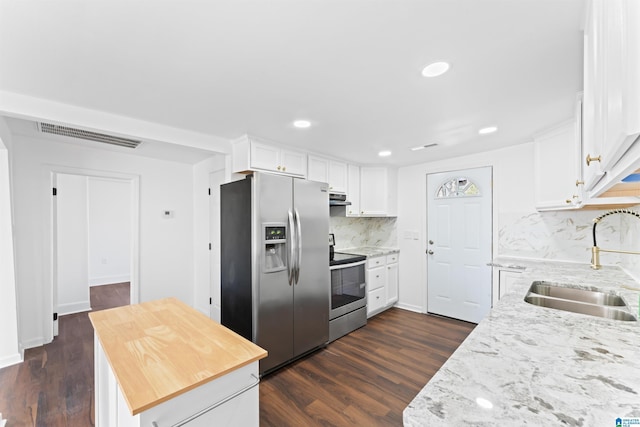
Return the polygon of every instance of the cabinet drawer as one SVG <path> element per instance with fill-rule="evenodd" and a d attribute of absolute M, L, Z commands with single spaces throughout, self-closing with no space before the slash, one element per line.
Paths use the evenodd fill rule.
<path fill-rule="evenodd" d="M 369 268 L 370 269 L 386 265 L 385 264 L 385 257 L 383 256 L 379 256 L 375 257 L 369 258 L 367 260 L 367 268 Z"/>
<path fill-rule="evenodd" d="M 398 253 L 393 253 L 386 256 L 386 262 L 387 264 L 396 263 L 398 262 Z"/>
<path fill-rule="evenodd" d="M 386 303 L 385 298 L 385 288 L 381 288 L 368 292 L 367 311 L 369 313 L 376 311 L 384 307 Z"/>
<path fill-rule="evenodd" d="M 379 267 L 367 270 L 367 284 L 368 290 L 372 290 L 380 288 L 385 286 L 386 280 L 386 270 L 384 266 Z"/>

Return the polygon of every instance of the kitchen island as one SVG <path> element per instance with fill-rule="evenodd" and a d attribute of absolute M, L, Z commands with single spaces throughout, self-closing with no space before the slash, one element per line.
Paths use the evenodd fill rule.
<path fill-rule="evenodd" d="M 266 351 L 176 299 L 165 299 L 89 313 L 94 328 L 96 425 L 103 427 L 126 426 L 149 426 L 160 427 L 178 425 L 200 426 L 219 425 L 238 425 L 257 426 L 259 422 L 258 391 L 258 361 L 268 355 Z"/>
<path fill-rule="evenodd" d="M 639 288 L 639 284 L 617 267 L 605 267 L 601 270 L 592 270 L 588 264 L 580 264 L 504 259 L 493 263 L 523 266 L 523 271 L 507 292 L 403 412 L 404 426 L 447 425 L 537 425 L 616 426 L 616 419 L 640 419 L 640 326 L 638 321 L 619 321 L 536 306 L 525 302 L 524 298 L 533 281 L 546 281 L 576 287 L 614 293 L 622 297 L 629 307 L 628 311 L 638 317 L 639 291 L 627 288 Z"/>

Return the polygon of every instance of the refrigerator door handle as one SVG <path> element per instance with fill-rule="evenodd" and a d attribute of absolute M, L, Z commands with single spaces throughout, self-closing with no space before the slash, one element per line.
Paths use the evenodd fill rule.
<path fill-rule="evenodd" d="M 294 284 L 297 284 L 299 280 L 300 267 L 301 263 L 302 253 L 302 247 L 301 224 L 301 220 L 300 215 L 297 209 L 295 209 L 295 216 L 294 216 L 296 224 L 296 239 L 297 253 L 296 257 L 295 280 Z"/>
<path fill-rule="evenodd" d="M 288 249 L 287 258 L 288 280 L 290 286 L 294 284 L 295 260 L 296 253 L 295 242 L 295 230 L 293 213 L 290 209 L 288 212 L 288 235 Z"/>

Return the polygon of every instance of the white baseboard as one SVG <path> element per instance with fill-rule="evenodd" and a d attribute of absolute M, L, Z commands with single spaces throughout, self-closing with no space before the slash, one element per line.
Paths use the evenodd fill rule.
<path fill-rule="evenodd" d="M 117 283 L 130 282 L 130 275 L 125 275 L 103 276 L 99 277 L 89 278 L 89 286 L 97 286 L 113 284 Z"/>
<path fill-rule="evenodd" d="M 424 313 L 424 312 L 423 308 L 419 306 L 402 303 L 396 303 L 395 307 L 406 310 L 418 313 Z"/>
<path fill-rule="evenodd" d="M 23 352 L 26 349 L 37 347 L 41 346 L 45 344 L 44 339 L 43 337 L 36 337 L 38 338 L 34 338 L 21 342 L 19 345 Z"/>
<path fill-rule="evenodd" d="M 58 305 L 58 314 L 59 316 L 72 314 L 91 310 L 90 301 L 82 301 L 80 302 L 62 304 Z"/>
<path fill-rule="evenodd" d="M 0 369 L 3 368 L 17 364 L 23 362 L 23 358 L 21 354 L 20 353 L 16 353 L 11 355 L 0 358 Z"/>

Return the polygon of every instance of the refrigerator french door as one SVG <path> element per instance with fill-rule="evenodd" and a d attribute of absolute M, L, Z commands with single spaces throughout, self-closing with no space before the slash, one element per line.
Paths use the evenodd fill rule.
<path fill-rule="evenodd" d="M 327 237 L 329 229 L 329 209 L 327 184 L 264 173 L 255 173 L 246 179 L 221 185 L 221 323 L 267 350 L 268 356 L 260 361 L 260 373 L 263 374 L 325 344 L 329 337 L 330 282 Z"/>

